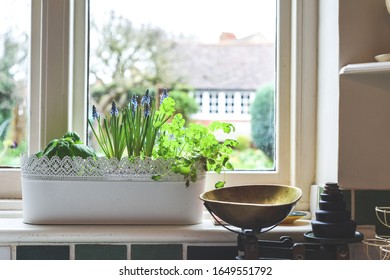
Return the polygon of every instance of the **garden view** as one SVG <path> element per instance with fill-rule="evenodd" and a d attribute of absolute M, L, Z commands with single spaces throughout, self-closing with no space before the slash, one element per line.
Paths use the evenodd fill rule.
<path fill-rule="evenodd" d="M 167 88 L 170 95 L 176 101 L 176 112 L 181 113 L 187 122 L 209 123 L 215 120 L 230 122 L 237 128 L 234 137 L 239 143 L 232 155 L 232 162 L 236 170 L 274 170 L 275 163 L 275 128 L 274 43 L 263 36 L 258 32 L 238 38 L 234 33 L 221 29 L 214 42 L 206 42 L 191 33 L 175 33 L 151 20 L 145 14 L 144 22 L 136 22 L 118 10 L 97 6 L 99 1 L 91 0 L 89 87 L 90 108 L 88 108 L 90 117 L 92 105 L 103 113 L 109 112 L 113 99 L 120 108 L 125 108 L 134 94 L 142 96 L 147 88 L 151 95 L 158 96 L 163 88 Z M 28 94 L 28 66 L 29 29 L 28 24 L 14 21 L 21 17 L 9 18 L 5 17 L 1 20 L 0 39 L 0 166 L 18 167 L 20 155 L 27 152 Z M 20 0 L 20 5 L 27 6 L 25 13 L 29 13 L 27 0 Z M 98 150 L 98 145 L 91 139 L 89 144 Z M 143 11 L 133 7 L 139 14 Z"/>

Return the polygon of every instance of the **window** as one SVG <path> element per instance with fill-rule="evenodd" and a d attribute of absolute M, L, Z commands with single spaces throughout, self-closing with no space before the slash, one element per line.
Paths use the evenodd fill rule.
<path fill-rule="evenodd" d="M 262 0 L 258 1 L 248 0 L 213 1 L 199 0 L 188 1 L 170 0 L 160 1 L 148 0 L 131 3 L 115 0 L 108 2 L 90 0 L 90 101 L 101 111 L 108 112 L 112 99 L 122 108 L 130 99 L 132 94 L 143 95 L 142 88 L 148 88 L 152 93 L 157 93 L 160 86 L 172 91 L 180 91 L 199 105 L 197 112 L 186 115 L 186 120 L 208 124 L 215 120 L 229 122 L 236 127 L 235 132 L 227 137 L 238 139 L 241 144 L 233 153 L 231 159 L 236 170 L 250 170 L 263 171 L 276 169 L 275 152 L 277 148 L 275 141 L 275 86 L 269 91 L 268 84 L 275 84 L 275 57 L 276 1 Z M 176 108 L 181 112 L 187 112 L 186 103 L 177 103 L 184 108 Z M 181 91 L 183 88 L 190 88 L 188 92 Z M 202 23 L 198 24 L 200 14 Z M 198 93 L 194 100 L 194 92 Z"/>
<path fill-rule="evenodd" d="M 249 108 L 251 103 L 253 99 L 250 93 L 246 92 L 242 92 L 241 95 L 241 114 L 249 114 Z"/>
<path fill-rule="evenodd" d="M 234 103 L 235 105 L 234 98 L 234 93 L 230 92 L 226 92 L 225 95 L 225 114 L 234 114 Z"/>
<path fill-rule="evenodd" d="M 29 35 L 30 15 L 29 11 L 31 6 L 29 0 L 19 0 L 13 1 L 7 0 L 1 2 L 0 17 L 0 120 L 0 166 L 5 167 L 15 167 L 19 166 L 19 154 L 27 152 L 27 112 L 28 96 L 27 92 L 28 70 Z"/>
<path fill-rule="evenodd" d="M 219 113 L 218 108 L 219 110 L 219 92 L 206 92 L 206 94 L 209 94 L 209 114 L 217 114 Z"/>
<path fill-rule="evenodd" d="M 4 196 L 15 197 L 20 196 L 19 184 L 20 178 L 19 172 L 17 168 L 20 164 L 19 155 L 27 152 L 28 104 L 28 91 L 29 69 L 28 65 L 30 30 L 30 16 L 31 0 L 7 0 L 0 2 L 0 198 Z"/>
<path fill-rule="evenodd" d="M 30 153 L 40 150 L 48 141 L 69 130 L 87 131 L 86 119 L 88 103 L 85 93 L 87 92 L 87 46 L 88 1 L 75 1 L 59 0 L 55 2 L 46 0 L 32 0 L 31 71 L 30 87 L 31 89 L 29 149 Z M 313 162 L 308 160 L 315 156 L 313 150 L 308 151 L 311 156 L 302 157 L 308 144 L 303 145 L 303 136 L 306 128 L 306 122 L 300 117 L 306 108 L 314 104 L 302 102 L 305 97 L 305 92 L 314 90 L 301 82 L 304 70 L 305 78 L 314 74 L 312 60 L 306 61 L 302 53 L 309 54 L 315 49 L 313 30 L 316 12 L 316 4 L 311 1 L 299 1 L 280 0 L 277 7 L 278 15 L 277 59 L 276 86 L 279 93 L 275 101 L 277 108 L 275 127 L 277 131 L 275 140 L 277 148 L 275 166 L 269 171 L 251 171 L 245 170 L 232 172 L 222 175 L 208 174 L 208 186 L 218 180 L 217 176 L 226 176 L 230 184 L 255 183 L 278 183 L 298 185 L 304 188 L 304 203 L 308 203 L 308 190 L 314 175 Z M 219 88 L 213 89 L 223 93 L 223 102 L 214 97 L 213 101 L 219 113 L 226 115 L 225 104 L 232 110 L 230 103 L 234 94 L 234 111 L 243 115 L 247 114 L 247 107 L 251 100 L 251 92 L 238 91 L 236 87 L 229 87 L 237 92 L 227 94 Z M 12 178 L 1 170 L 0 178 L 1 184 L 1 197 L 20 197 L 20 175 L 16 172 Z M 202 106 L 210 106 L 210 87 L 207 93 L 197 90 L 193 94 Z M 151 64 L 141 63 L 135 66 L 154 71 Z M 124 76 L 137 75 L 136 71 L 126 71 Z M 4 191 L 4 181 L 8 182 L 9 190 Z M 164 64 L 162 58 L 160 66 L 169 68 L 170 64 Z M 108 77 L 104 73 L 98 73 L 103 80 Z M 158 47 L 170 49 L 171 47 L 163 44 Z M 95 62 L 91 59 L 90 69 L 92 70 Z M 95 81 L 90 75 L 90 83 Z M 96 43 L 91 39 L 91 45 Z M 301 170 L 306 170 L 303 176 Z M 149 55 L 145 51 L 142 55 Z M 305 204 L 302 208 L 309 208 Z M 225 34 L 228 38 L 231 34 Z M 190 52 L 192 48 L 186 48 Z"/>

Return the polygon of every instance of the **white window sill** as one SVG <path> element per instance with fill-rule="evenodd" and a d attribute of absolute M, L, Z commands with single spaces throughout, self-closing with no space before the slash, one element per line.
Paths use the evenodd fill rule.
<path fill-rule="evenodd" d="M 181 226 L 155 226 L 149 225 L 145 226 L 137 225 L 32 225 L 23 223 L 20 211 L 0 211 L 7 216 L 0 215 L 0 243 L 6 244 L 21 243 L 77 243 L 81 242 L 86 243 L 191 243 L 236 244 L 238 235 L 218 225 L 214 225 L 214 221 L 208 218 L 204 219 L 203 223 L 195 225 Z M 289 236 L 296 242 L 305 240 L 303 234 L 311 230 L 310 220 L 300 220 L 291 225 L 280 225 L 268 232 L 262 233 L 258 238 L 266 240 L 278 240 L 282 236 Z M 235 227 L 231 229 L 239 231 Z"/>
<path fill-rule="evenodd" d="M 157 226 L 121 225 L 32 225 L 23 223 L 22 215 L 22 211 L 0 211 L 0 245 L 11 245 L 61 243 L 73 244 L 78 243 L 119 243 L 126 244 L 133 243 L 145 244 L 178 243 L 190 245 L 210 245 L 233 246 L 237 245 L 237 234 L 229 231 L 218 225 L 214 225 L 214 221 L 206 217 L 201 224 L 184 226 Z M 264 240 L 280 240 L 281 236 L 290 236 L 294 242 L 305 242 L 304 233 L 311 231 L 311 219 L 300 219 L 293 224 L 285 225 L 280 225 L 268 232 L 263 233 L 259 235 L 259 239 Z M 349 244 L 351 259 L 367 259 L 366 250 L 362 242 Z M 362 232 L 365 238 L 375 238 L 375 225 L 358 226 L 358 231 Z"/>
<path fill-rule="evenodd" d="M 219 225 L 215 225 L 214 221 L 206 210 L 202 224 L 181 226 L 149 225 L 145 226 L 139 225 L 38 225 L 24 224 L 23 219 L 22 204 L 21 200 L 1 200 L 0 207 L 0 244 L 27 243 L 140 243 L 194 243 L 237 244 L 237 234 L 231 232 Z M 311 215 L 307 212 L 308 215 L 303 219 L 298 220 L 294 224 L 284 225 L 280 225 L 268 232 L 262 233 L 258 238 L 266 240 L 278 240 L 282 236 L 290 236 L 294 241 L 299 242 L 304 241 L 304 233 L 311 231 L 310 219 Z M 236 227 L 232 230 L 239 231 Z"/>

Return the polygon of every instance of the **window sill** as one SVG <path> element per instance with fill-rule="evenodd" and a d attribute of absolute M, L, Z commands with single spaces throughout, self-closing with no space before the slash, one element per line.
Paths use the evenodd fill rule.
<path fill-rule="evenodd" d="M 32 225 L 23 223 L 21 216 L 21 212 L 15 211 L 4 211 L 5 217 L 1 213 L 0 222 L 0 243 L 6 244 L 21 243 L 197 243 L 208 244 L 212 243 L 217 244 L 236 244 L 237 235 L 214 223 L 210 218 L 205 218 L 201 224 L 184 226 L 154 226 L 150 225 L 146 226 L 138 225 Z M 266 240 L 279 240 L 280 236 L 289 236 L 296 242 L 304 240 L 303 234 L 311 230 L 310 220 L 301 220 L 289 225 L 280 225 L 268 232 L 261 234 L 260 238 Z"/>
<path fill-rule="evenodd" d="M 229 231 L 218 225 L 214 225 L 214 221 L 206 217 L 201 224 L 185 226 L 148 226 L 126 225 L 32 225 L 23 223 L 21 215 L 21 211 L 14 211 L 7 213 L 8 219 L 3 216 L 4 211 L 0 211 L 0 259 L 2 259 L 1 250 L 6 251 L 7 259 L 17 259 L 16 252 L 17 248 L 24 245 L 35 245 L 50 246 L 58 244 L 70 246 L 71 251 L 70 259 L 75 259 L 75 246 L 82 244 L 90 244 L 94 245 L 105 244 L 122 244 L 127 245 L 127 252 L 131 244 L 135 245 L 146 244 L 157 244 L 157 246 L 164 244 L 182 244 L 184 252 L 182 256 L 186 256 L 186 250 L 191 246 L 212 246 L 237 246 L 237 234 Z M 310 219 L 301 219 L 290 225 L 280 225 L 268 232 L 260 234 L 258 239 L 265 240 L 272 240 L 279 241 L 281 236 L 290 236 L 294 242 L 305 242 L 304 233 L 312 231 Z M 350 249 L 351 259 L 367 259 L 366 250 L 362 242 L 350 244 Z M 358 226 L 358 231 L 364 234 L 364 238 L 375 238 L 375 225 Z M 128 259 L 131 259 L 129 252 L 128 253 Z"/>

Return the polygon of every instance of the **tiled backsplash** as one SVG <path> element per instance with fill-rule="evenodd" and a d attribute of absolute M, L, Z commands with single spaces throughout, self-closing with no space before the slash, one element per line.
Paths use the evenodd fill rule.
<path fill-rule="evenodd" d="M 126 260 L 128 257 L 127 249 L 127 245 L 123 244 L 118 245 L 102 244 L 76 244 L 74 247 L 74 259 L 79 260 Z"/>
<path fill-rule="evenodd" d="M 13 259 L 20 260 L 68 260 L 72 259 L 77 260 L 125 260 L 129 259 L 134 260 L 180 260 L 184 259 L 195 260 L 203 260 L 208 259 L 213 260 L 224 260 L 233 259 L 237 256 L 238 250 L 234 244 L 227 246 L 217 246 L 177 244 L 69 244 L 65 245 L 51 244 L 37 245 L 20 245 L 0 246 L 0 260 L 9 260 Z"/>
<path fill-rule="evenodd" d="M 188 246 L 187 249 L 187 259 L 190 260 L 229 260 L 233 259 L 237 256 L 238 250 L 236 246 Z"/>
<path fill-rule="evenodd" d="M 68 260 L 70 257 L 70 253 L 69 246 L 65 245 L 42 246 L 38 245 L 22 245 L 16 247 L 16 259 L 21 260 Z"/>
<path fill-rule="evenodd" d="M 236 236 L 221 228 L 213 226 L 210 222 L 205 222 L 201 225 L 189 229 L 182 227 L 170 229 L 165 227 L 159 228 L 158 232 L 150 232 L 149 227 L 145 233 L 150 237 L 146 238 L 141 229 L 126 227 L 115 227 L 116 231 L 112 232 L 113 228 L 98 226 L 93 228 L 80 226 L 69 227 L 55 226 L 36 226 L 24 224 L 14 219 L 3 219 L 3 223 L 9 221 L 9 227 L 4 230 L 3 240 L 0 244 L 0 260 L 65 260 L 180 260 L 184 259 L 193 260 L 225 260 L 234 259 L 238 254 Z M 390 235 L 389 230 L 380 224 L 375 214 L 375 206 L 390 206 L 390 191 L 362 190 L 342 190 L 347 207 L 354 214 L 353 218 L 364 232 L 365 237 L 374 236 L 374 225 L 377 233 Z M 263 235 L 263 239 L 274 239 L 270 236 L 288 235 L 292 236 L 294 240 L 299 242 L 304 232 L 310 231 L 310 222 L 306 221 L 306 226 L 281 227 Z M 363 244 L 352 244 L 351 249 L 351 256 L 356 259 L 364 258 L 365 254 Z M 313 186 L 311 196 L 312 203 L 311 208 L 312 213 L 318 205 L 319 195 L 322 191 L 321 187 Z"/>
<path fill-rule="evenodd" d="M 355 193 L 355 218 L 358 224 L 372 224 L 376 226 L 376 233 L 379 235 L 386 235 L 390 236 L 390 228 L 387 228 L 380 223 L 376 216 L 375 207 L 380 206 L 390 206 L 390 190 L 356 190 Z"/>

